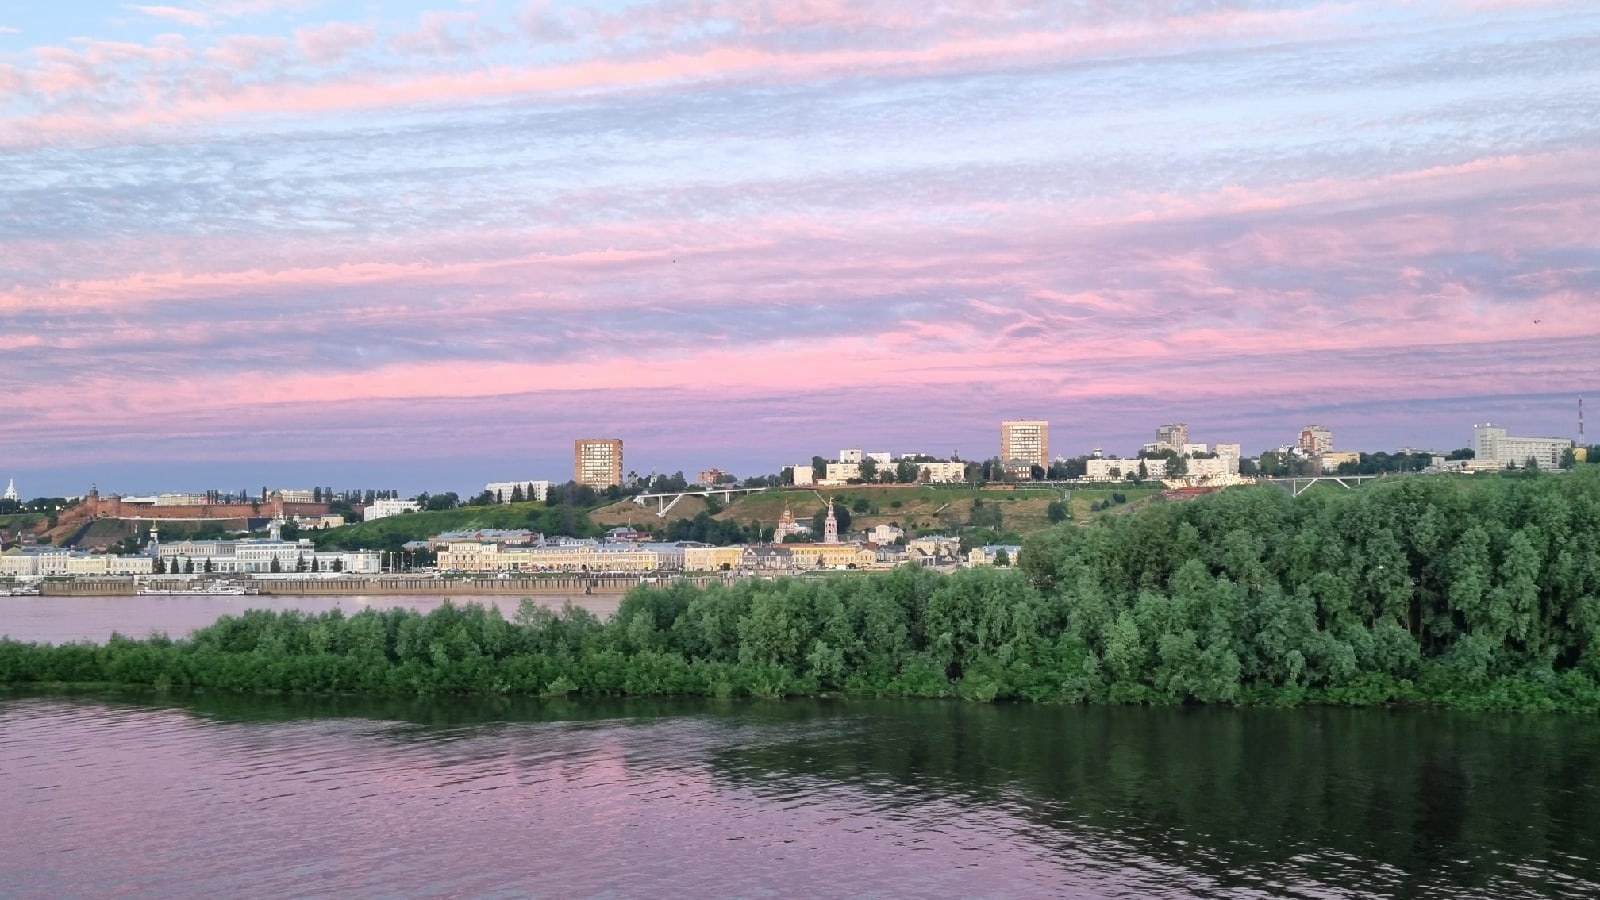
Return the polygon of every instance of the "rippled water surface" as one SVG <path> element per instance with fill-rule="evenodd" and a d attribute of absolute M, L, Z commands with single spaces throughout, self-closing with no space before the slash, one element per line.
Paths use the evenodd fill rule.
<path fill-rule="evenodd" d="M 337 609 L 349 616 L 367 608 L 405 607 L 427 613 L 448 599 L 438 595 L 202 596 L 198 597 L 146 595 L 142 596 L 0 596 L 0 635 L 27 642 L 62 643 L 76 641 L 106 642 L 114 631 L 128 637 L 142 638 L 158 632 L 178 639 L 226 615 L 237 615 L 248 609 L 289 610 L 317 613 Z M 620 604 L 621 594 L 540 595 L 535 598 L 539 603 L 556 609 L 569 602 L 605 618 L 614 613 Z M 458 605 L 470 602 L 497 607 L 507 619 L 514 617 L 522 599 L 514 595 L 470 595 L 451 599 Z"/>
<path fill-rule="evenodd" d="M 1573 717 L 1487 717 L 1401 712 L 1092 709 L 920 702 L 492 702 L 218 697 L 0 696 L 0 895 L 25 897 L 314 895 L 575 896 L 1568 897 L 1600 897 L 1600 725 Z"/>

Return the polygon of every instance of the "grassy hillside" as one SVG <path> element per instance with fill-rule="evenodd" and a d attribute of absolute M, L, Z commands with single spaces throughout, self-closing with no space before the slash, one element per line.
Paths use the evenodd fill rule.
<path fill-rule="evenodd" d="M 595 527 L 584 510 L 567 507 L 549 507 L 539 501 L 486 507 L 468 507 L 443 511 L 409 513 L 305 534 L 321 548 L 398 550 L 407 541 L 423 540 L 443 532 L 494 528 L 501 529 L 525 528 L 548 534 L 568 534 L 584 536 L 594 533 Z"/>
<path fill-rule="evenodd" d="M 1028 534 L 1048 527 L 1047 509 L 1052 502 L 1065 499 L 1068 493 L 1057 487 L 1030 487 L 1013 490 L 983 490 L 964 485 L 899 486 L 884 485 L 821 489 L 785 489 L 740 495 L 727 505 L 717 504 L 713 518 L 747 525 L 754 520 L 773 527 L 787 507 L 801 521 L 808 521 L 823 508 L 825 496 L 833 498 L 837 506 L 851 509 L 851 529 L 860 530 L 891 523 L 912 531 L 925 530 L 951 531 L 970 526 L 977 502 L 1000 508 L 1003 531 Z M 1122 484 L 1071 489 L 1070 502 L 1074 521 L 1084 522 L 1101 515 L 1120 515 L 1149 502 L 1161 489 L 1160 485 L 1136 487 Z M 628 500 L 595 510 L 589 518 L 599 527 L 631 524 L 645 529 L 682 518 L 691 519 L 709 508 L 704 497 L 683 497 L 663 519 L 656 517 L 656 506 L 642 507 Z M 1126 497 L 1124 504 L 1111 504 L 1114 493 Z M 1108 507 L 1098 512 L 1092 507 L 1102 503 Z"/>

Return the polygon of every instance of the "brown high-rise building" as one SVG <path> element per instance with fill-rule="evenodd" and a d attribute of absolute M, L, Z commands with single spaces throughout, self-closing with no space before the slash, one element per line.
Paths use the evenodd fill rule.
<path fill-rule="evenodd" d="M 576 439 L 574 446 L 574 479 L 577 483 L 600 488 L 619 486 L 622 480 L 623 462 L 623 443 L 621 439 L 611 438 Z"/>
<path fill-rule="evenodd" d="M 1000 459 L 1003 464 L 1021 463 L 1048 469 L 1049 463 L 1048 421 L 1042 420 L 1008 420 L 1001 423 L 1001 438 Z"/>

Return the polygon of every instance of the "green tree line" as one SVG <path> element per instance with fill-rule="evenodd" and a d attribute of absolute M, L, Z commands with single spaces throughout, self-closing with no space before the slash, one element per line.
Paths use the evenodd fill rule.
<path fill-rule="evenodd" d="M 874 577 L 740 581 L 701 589 L 683 585 L 636 588 L 605 623 L 575 608 L 556 613 L 527 601 L 512 622 L 490 607 L 445 605 L 427 614 L 398 610 L 313 615 L 256 611 L 223 619 L 183 640 L 114 638 L 105 645 L 0 643 L 0 682 L 104 682 L 249 690 L 638 695 L 780 696 L 831 692 L 1067 702 L 1349 704 L 1424 702 L 1463 707 L 1600 709 L 1600 470 L 1586 467 L 1563 475 L 1504 478 L 1410 478 L 1353 491 L 1289 497 L 1272 488 L 1237 488 L 1187 502 L 1159 504 L 1088 527 L 1062 526 L 1029 539 L 1014 570 L 974 569 L 947 576 L 909 567 Z"/>

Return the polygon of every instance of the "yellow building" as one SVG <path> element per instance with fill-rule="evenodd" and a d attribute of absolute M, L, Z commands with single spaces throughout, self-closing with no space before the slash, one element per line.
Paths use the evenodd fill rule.
<path fill-rule="evenodd" d="M 743 545 L 717 547 L 692 547 L 684 549 L 684 569 L 693 572 L 706 572 L 740 568 L 745 549 Z"/>
<path fill-rule="evenodd" d="M 850 544 L 815 544 L 796 543 L 784 545 L 792 553 L 793 567 L 801 569 L 847 567 L 851 565 L 864 568 L 875 564 L 877 559 L 875 551 Z"/>

